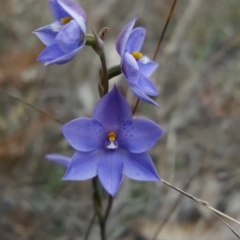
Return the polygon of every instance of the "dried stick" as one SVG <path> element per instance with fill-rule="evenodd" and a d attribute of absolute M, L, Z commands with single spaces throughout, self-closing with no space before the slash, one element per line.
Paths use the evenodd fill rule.
<path fill-rule="evenodd" d="M 240 237 L 238 233 L 228 224 L 223 220 L 220 216 L 224 217 L 240 225 L 240 222 L 233 218 L 225 214 L 210 206 L 209 203 L 190 194 L 184 191 L 177 187 L 176 187 L 163 179 L 162 178 L 162 183 L 175 190 L 179 192 L 189 198 L 201 205 L 203 206 L 211 212 L 221 220 L 234 234 L 239 240 L 240 238 Z"/>
<path fill-rule="evenodd" d="M 153 61 L 155 61 L 161 45 L 163 39 L 169 23 L 172 16 L 173 11 L 177 2 L 177 0 L 174 0 L 169 13 L 165 24 L 162 32 L 157 45 L 156 49 L 155 49 L 153 57 Z M 139 100 L 138 98 L 133 108 L 132 113 L 134 115 L 136 111 L 139 104 Z"/>
<path fill-rule="evenodd" d="M 30 103 L 26 102 L 23 100 L 8 93 L 0 89 L 0 92 L 18 101 L 19 102 L 20 102 L 31 108 L 32 108 L 37 111 L 46 116 L 47 116 L 52 119 L 61 124 L 65 124 L 63 122 L 53 116 L 46 112 L 36 107 Z"/>

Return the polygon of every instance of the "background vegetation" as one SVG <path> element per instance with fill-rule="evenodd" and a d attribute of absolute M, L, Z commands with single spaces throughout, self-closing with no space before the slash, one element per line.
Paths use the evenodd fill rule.
<path fill-rule="evenodd" d="M 70 156 L 73 152 L 64 139 L 59 129 L 61 124 L 9 96 L 6 92 L 27 102 L 49 113 L 64 122 L 80 116 L 90 116 L 98 95 L 97 88 L 99 60 L 91 48 L 84 48 L 72 62 L 62 66 L 44 66 L 35 60 L 44 46 L 31 32 L 37 28 L 51 23 L 52 19 L 47 0 L 2 0 L 0 19 L 0 204 L 0 232 L 1 240 L 19 239 L 24 240 L 37 240 L 48 239 L 69 240 L 82 239 L 92 215 L 91 182 L 60 182 L 65 169 L 43 159 L 46 153 L 55 152 Z M 240 136 L 239 132 L 240 126 L 240 27 L 240 0 L 178 0 L 163 43 L 157 58 L 160 66 L 152 78 L 161 93 L 156 100 L 161 106 L 160 110 L 144 103 L 140 104 L 136 115 L 150 117 L 165 129 L 164 135 L 157 145 L 150 151 L 161 177 L 195 196 L 205 200 L 214 207 L 240 220 Z M 151 239 L 159 226 L 161 230 L 157 239 L 171 240 L 204 239 L 232 240 L 237 238 L 216 217 L 188 198 L 183 197 L 179 200 L 179 193 L 161 184 L 136 182 L 125 178 L 113 206 L 108 227 L 109 239 Z M 115 40 L 122 27 L 138 13 L 139 17 L 137 24 L 147 28 L 147 35 L 143 51 L 147 56 L 152 57 L 173 1 L 165 0 L 78 0 L 88 15 L 88 33 L 92 27 L 97 31 L 106 26 L 111 28 L 105 43 L 109 67 L 120 62 L 115 50 Z M 93 229 L 90 239 L 98 239 L 98 229 L 96 224 Z M 125 86 L 120 77 L 115 80 L 119 86 Z M 129 91 L 127 95 L 129 102 L 134 103 L 133 97 Z M 239 225 L 230 224 L 239 232 Z M 176 209 L 172 210 L 177 201 Z"/>

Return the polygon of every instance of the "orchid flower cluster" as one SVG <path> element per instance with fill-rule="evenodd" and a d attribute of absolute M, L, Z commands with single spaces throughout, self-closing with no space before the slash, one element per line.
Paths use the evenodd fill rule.
<path fill-rule="evenodd" d="M 91 46 L 99 56 L 102 62 L 102 73 L 100 74 L 99 91 L 101 97 L 95 107 L 91 118 L 81 117 L 73 120 L 64 125 L 61 129 L 64 136 L 68 142 L 76 151 L 71 158 L 56 154 L 47 154 L 46 158 L 67 168 L 63 180 L 74 180 L 76 181 L 85 180 L 97 177 L 103 187 L 109 195 L 114 196 L 118 190 L 122 182 L 124 175 L 132 179 L 140 181 L 160 181 L 160 178 L 155 168 L 151 158 L 147 151 L 154 146 L 161 136 L 163 131 L 157 124 L 150 120 L 141 118 L 133 118 L 131 109 L 127 101 L 115 85 L 112 90 L 108 91 L 108 81 L 113 77 L 122 74 L 127 81 L 129 87 L 135 96 L 142 101 L 149 103 L 158 107 L 158 104 L 149 97 L 158 95 L 158 91 L 149 78 L 159 65 L 150 59 L 141 52 L 146 33 L 145 29 L 141 27 L 133 28 L 139 16 L 135 16 L 120 32 L 116 41 L 116 49 L 121 59 L 119 65 L 107 69 L 104 50 L 104 38 L 102 34 L 97 35 L 93 30 L 93 34 L 86 34 L 86 28 L 87 16 L 84 10 L 76 3 L 71 0 L 49 0 L 50 8 L 54 19 L 53 23 L 33 31 L 46 47 L 38 57 L 38 61 L 42 62 L 46 65 L 57 64 L 65 64 L 72 60 L 81 49 L 86 46 Z"/>

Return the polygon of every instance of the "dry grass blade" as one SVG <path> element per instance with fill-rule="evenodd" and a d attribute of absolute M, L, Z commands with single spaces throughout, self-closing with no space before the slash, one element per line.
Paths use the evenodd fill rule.
<path fill-rule="evenodd" d="M 153 61 L 155 61 L 161 45 L 163 39 L 169 23 L 174 9 L 177 2 L 177 0 L 174 0 L 169 13 L 165 24 L 162 32 L 160 37 L 156 48 L 154 52 L 153 59 Z M 132 113 L 134 115 L 136 111 L 139 104 L 139 100 L 138 98 L 133 108 Z"/>
<path fill-rule="evenodd" d="M 27 102 L 26 102 L 23 100 L 8 93 L 0 89 L 0 92 L 22 103 L 31 108 L 32 108 L 42 114 L 49 117 L 50 118 L 61 124 L 65 124 L 63 122 L 53 116 L 46 112 L 42 110 Z"/>
<path fill-rule="evenodd" d="M 154 53 L 153 60 L 155 60 L 159 51 L 160 47 L 166 31 L 172 15 L 174 9 L 177 2 L 177 0 L 174 0 L 172 5 L 168 16 L 165 24 L 163 30 L 159 39 L 159 41 L 157 45 L 156 49 Z"/>
<path fill-rule="evenodd" d="M 226 225 L 228 226 L 228 227 L 237 238 L 240 239 L 240 237 L 232 227 L 217 214 L 209 208 L 213 215 L 214 215 L 221 221 Z M 234 218 L 233 221 L 236 221 Z"/>
<path fill-rule="evenodd" d="M 216 136 L 217 141 L 212 144 L 204 155 L 201 160 L 201 164 L 199 166 L 196 170 L 190 177 L 186 183 L 183 187 L 183 191 L 186 191 L 192 181 L 197 174 L 202 170 L 205 163 L 207 159 L 211 154 L 219 142 L 219 139 L 221 139 L 221 134 L 222 136 L 224 131 L 225 132 L 228 128 L 230 124 L 230 121 L 225 121 L 220 128 L 223 131 L 219 131 L 217 137 Z M 152 238 L 152 240 L 156 240 L 158 236 L 163 229 L 166 225 L 170 219 L 172 215 L 176 209 L 182 198 L 184 196 L 180 194 L 175 203 L 165 217 L 157 229 Z M 227 214 L 226 217 L 228 217 Z"/>
<path fill-rule="evenodd" d="M 233 228 L 222 219 L 221 219 L 219 215 L 220 215 L 240 225 L 240 222 L 225 214 L 217 210 L 209 205 L 208 202 L 205 201 L 195 197 L 188 193 L 174 186 L 166 181 L 162 179 L 162 182 L 169 187 L 170 187 L 175 190 L 179 192 L 187 197 L 200 204 L 206 208 L 210 211 L 222 221 L 234 234 L 236 236 L 240 239 L 240 237 Z"/>

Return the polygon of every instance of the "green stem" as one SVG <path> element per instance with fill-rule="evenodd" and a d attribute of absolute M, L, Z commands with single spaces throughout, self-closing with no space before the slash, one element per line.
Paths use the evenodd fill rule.
<path fill-rule="evenodd" d="M 94 177 L 92 181 L 93 189 L 93 200 L 94 204 L 95 212 L 98 218 L 99 222 L 100 231 L 101 235 L 101 240 L 105 240 L 105 229 L 104 218 L 102 214 L 102 198 L 101 193 L 102 191 L 101 186 L 97 177 Z"/>
<path fill-rule="evenodd" d="M 93 187 L 93 199 L 95 203 L 96 203 L 100 210 L 102 207 L 102 201 L 101 192 L 102 190 L 97 177 L 94 177 L 92 181 Z"/>
<path fill-rule="evenodd" d="M 113 198 L 110 194 L 109 196 L 108 199 L 108 203 L 105 213 L 104 217 L 103 221 L 104 219 L 104 224 L 106 225 L 107 220 L 112 207 L 113 202 Z"/>
<path fill-rule="evenodd" d="M 87 231 L 85 235 L 84 240 L 88 240 L 89 238 L 89 236 L 91 232 L 92 227 L 94 223 L 96 217 L 96 213 L 95 211 L 91 219 L 91 220 L 87 229 Z"/>
<path fill-rule="evenodd" d="M 94 35 L 90 34 L 86 34 L 86 41 L 85 45 L 89 46 L 93 46 L 95 44 L 95 40 Z"/>
<path fill-rule="evenodd" d="M 109 81 L 110 79 L 115 77 L 121 74 L 122 74 L 121 68 L 120 65 L 115 65 L 111 67 L 108 69 L 108 77 Z"/>
<path fill-rule="evenodd" d="M 108 93 L 109 86 L 108 83 L 108 72 L 107 68 L 105 55 L 103 51 L 102 53 L 104 54 L 99 55 L 100 57 L 101 62 L 102 66 L 102 85 L 104 90 L 103 93 L 104 95 Z"/>

